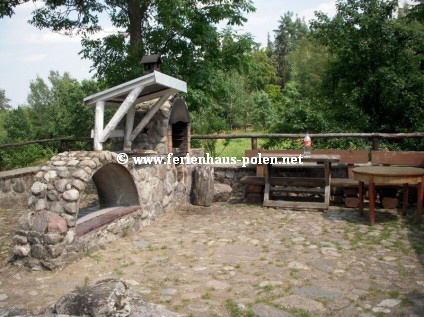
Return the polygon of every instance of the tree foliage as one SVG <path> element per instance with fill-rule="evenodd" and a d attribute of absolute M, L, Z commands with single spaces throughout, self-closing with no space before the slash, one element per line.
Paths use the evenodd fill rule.
<path fill-rule="evenodd" d="M 324 90 L 335 118 L 340 122 L 350 122 L 363 131 L 374 132 L 400 132 L 413 130 L 418 131 L 423 129 L 424 116 L 424 69 L 422 68 L 424 56 L 424 33 L 411 27 L 406 23 L 397 19 L 395 15 L 397 8 L 397 1 L 367 0 L 337 1 L 337 13 L 334 18 L 330 18 L 324 14 L 319 13 L 316 20 L 312 23 L 314 37 L 327 47 L 332 56 L 329 63 L 324 80 Z M 355 122 L 362 122 L 358 126 Z"/>

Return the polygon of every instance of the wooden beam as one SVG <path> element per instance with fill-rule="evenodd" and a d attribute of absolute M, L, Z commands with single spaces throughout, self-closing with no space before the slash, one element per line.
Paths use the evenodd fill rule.
<path fill-rule="evenodd" d="M 374 138 L 372 137 L 391 139 L 414 138 L 424 138 L 424 132 L 416 132 L 414 133 L 334 133 L 314 134 L 310 134 L 311 138 Z M 225 139 L 248 138 L 292 138 L 290 139 L 304 138 L 305 134 L 214 134 L 212 135 L 192 135 L 191 139 Z"/>
<path fill-rule="evenodd" d="M 90 105 L 95 103 L 100 100 L 105 101 L 112 98 L 125 94 L 128 92 L 130 92 L 136 88 L 141 86 L 144 87 L 151 84 L 155 83 L 156 79 L 154 73 L 146 75 L 122 84 L 108 89 L 87 97 L 83 100 L 86 105 Z"/>
<path fill-rule="evenodd" d="M 137 104 L 145 102 L 151 100 L 159 98 L 165 94 L 170 94 L 170 95 L 178 92 L 178 90 L 174 89 L 166 89 L 144 96 L 140 97 L 135 100 L 134 104 Z M 121 99 L 113 99 L 106 101 L 106 106 L 111 106 L 115 107 L 123 102 L 124 98 L 119 98 Z"/>
<path fill-rule="evenodd" d="M 103 144 L 102 133 L 104 125 L 104 101 L 97 101 L 95 107 L 95 121 L 94 134 L 93 149 L 96 151 L 101 151 L 103 148 Z"/>
<path fill-rule="evenodd" d="M 124 150 L 129 151 L 131 150 L 132 141 L 131 140 L 131 134 L 133 130 L 134 125 L 135 109 L 135 103 L 128 111 L 126 117 L 126 126 L 124 140 Z"/>
<path fill-rule="evenodd" d="M 137 136 L 145 127 L 152 118 L 160 108 L 163 104 L 170 96 L 170 94 L 164 94 L 149 111 L 142 119 L 132 133 L 130 137 L 130 141 L 134 141 L 134 140 Z"/>
<path fill-rule="evenodd" d="M 108 139 L 109 136 L 112 130 L 114 130 L 119 123 L 123 117 L 133 105 L 135 100 L 136 100 L 139 95 L 144 88 L 144 86 L 138 86 L 131 91 L 117 110 L 112 118 L 106 126 L 102 133 L 101 138 L 102 142 L 103 142 Z"/>
<path fill-rule="evenodd" d="M 124 130 L 118 130 L 114 129 L 116 130 L 112 130 L 109 136 L 109 138 L 122 137 L 120 138 L 124 137 Z M 94 129 L 92 129 L 91 132 L 91 138 L 95 137 L 94 136 Z"/>

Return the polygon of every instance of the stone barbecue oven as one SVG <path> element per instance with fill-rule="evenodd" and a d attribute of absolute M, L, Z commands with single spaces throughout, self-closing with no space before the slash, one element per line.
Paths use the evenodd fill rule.
<path fill-rule="evenodd" d="M 101 247 L 106 247 L 108 243 L 132 231 L 136 231 L 149 224 L 161 214 L 189 202 L 191 192 L 193 171 L 198 168 L 189 165 L 159 164 L 134 165 L 132 156 L 153 155 L 166 157 L 168 153 L 183 155 L 190 151 L 190 119 L 186 103 L 180 94 L 187 91 L 185 82 L 152 69 L 148 74 L 123 84 L 95 94 L 84 99 L 86 106 L 95 106 L 95 122 L 92 134 L 94 151 L 85 151 L 63 152 L 51 158 L 36 175 L 28 203 L 29 211 L 21 217 L 14 239 L 14 263 L 36 270 L 45 269 L 53 270 L 58 269 L 89 251 Z M 98 199 L 95 207 L 83 208 L 84 198 L 91 192 L 93 187 Z M 115 107 L 116 111 L 108 123 L 104 125 L 104 107 Z M 123 162 L 118 160 L 120 153 L 126 153 L 129 161 Z M 106 151 L 102 148 L 110 139 L 112 151 Z"/>

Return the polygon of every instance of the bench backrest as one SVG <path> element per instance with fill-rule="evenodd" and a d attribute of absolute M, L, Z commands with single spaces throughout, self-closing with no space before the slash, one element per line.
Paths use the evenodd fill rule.
<path fill-rule="evenodd" d="M 371 161 L 373 164 L 394 165 L 399 165 L 418 166 L 420 167 L 424 166 L 424 152 L 412 151 L 406 151 L 402 152 L 394 151 L 371 151 Z"/>
<path fill-rule="evenodd" d="M 369 154 L 367 150 L 313 150 L 310 154 L 327 155 L 340 155 L 340 163 L 348 164 L 348 172 L 350 178 L 352 174 L 351 171 L 355 164 L 361 164 L 369 162 Z M 271 154 L 278 154 L 282 156 L 287 155 L 296 155 L 303 154 L 303 150 L 270 150 L 257 149 L 253 150 L 245 150 L 245 157 L 252 157 L 257 156 L 260 152 L 262 155 Z M 264 176 L 264 167 L 259 165 L 258 164 L 256 176 Z"/>

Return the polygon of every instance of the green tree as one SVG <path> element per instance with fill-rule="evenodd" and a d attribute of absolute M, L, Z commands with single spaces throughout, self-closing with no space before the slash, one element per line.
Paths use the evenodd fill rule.
<path fill-rule="evenodd" d="M 345 130 L 352 128 L 371 132 L 393 132 L 422 131 L 424 119 L 424 73 L 422 67 L 424 56 L 424 31 L 409 26 L 396 18 L 397 1 L 367 0 L 337 1 L 337 13 L 332 19 L 322 13 L 317 13 L 317 19 L 312 22 L 313 35 L 322 44 L 328 47 L 331 56 L 324 81 L 324 92 L 329 102 L 329 108 L 335 121 L 346 125 Z"/>
<path fill-rule="evenodd" d="M 264 90 L 268 84 L 278 84 L 278 78 L 276 70 L 277 66 L 276 60 L 273 56 L 269 57 L 267 54 L 267 50 L 254 50 L 252 54 L 252 58 L 249 67 L 248 76 L 249 85 L 252 89 L 257 90 Z"/>
<path fill-rule="evenodd" d="M 28 96 L 28 104 L 32 111 L 31 119 L 34 135 L 36 139 L 54 138 L 61 137 L 73 137 L 88 136 L 93 125 L 93 109 L 83 105 L 82 101 L 85 96 L 95 93 L 99 90 L 99 86 L 93 81 L 86 81 L 79 82 L 75 79 L 71 78 L 67 72 L 62 75 L 57 72 L 51 71 L 48 78 L 49 84 L 39 77 L 30 84 L 30 93 Z"/>
<path fill-rule="evenodd" d="M 278 65 L 277 72 L 281 79 L 281 85 L 283 88 L 289 80 L 289 64 L 287 60 L 287 57 L 290 51 L 294 50 L 297 46 L 299 41 L 300 40 L 308 35 L 309 31 L 308 27 L 304 20 L 300 19 L 297 15 L 294 19 L 292 12 L 286 12 L 280 19 L 278 29 L 274 30 L 275 36 L 274 48 L 274 52 L 277 57 Z"/>
<path fill-rule="evenodd" d="M 0 111 L 2 111 L 10 109 L 10 103 L 9 105 L 10 100 L 6 96 L 5 90 L 4 89 L 0 89 Z"/>
<path fill-rule="evenodd" d="M 219 52 L 225 38 L 217 29 L 217 24 L 224 20 L 229 26 L 241 26 L 246 20 L 243 14 L 255 11 L 251 0 L 203 0 L 199 1 L 185 0 L 170 1 L 166 0 L 136 0 L 102 1 L 98 0 L 86 1 L 71 0 L 67 1 L 58 1 L 44 0 L 44 5 L 34 10 L 31 23 L 40 28 L 48 28 L 55 32 L 60 31 L 69 34 L 82 34 L 82 56 L 91 60 L 98 77 L 102 79 L 106 79 L 109 85 L 115 85 L 139 76 L 142 72 L 140 61 L 141 56 L 149 52 L 153 52 L 162 54 L 167 65 L 165 70 L 170 74 L 183 76 L 193 71 L 202 60 L 212 60 L 225 66 L 227 61 L 233 61 L 237 55 L 221 55 Z M 119 31 L 100 39 L 96 39 L 91 36 L 102 30 L 100 15 L 109 17 L 109 22 Z M 15 6 L 29 0 L 4 2 L 0 7 L 0 17 L 13 15 Z"/>
<path fill-rule="evenodd" d="M 327 48 L 316 41 L 308 38 L 304 38 L 299 41 L 297 47 L 287 55 L 287 59 L 290 66 L 290 78 L 298 82 L 300 93 L 305 97 L 316 97 L 319 93 L 324 75 L 327 68 L 328 61 L 330 57 Z"/>

